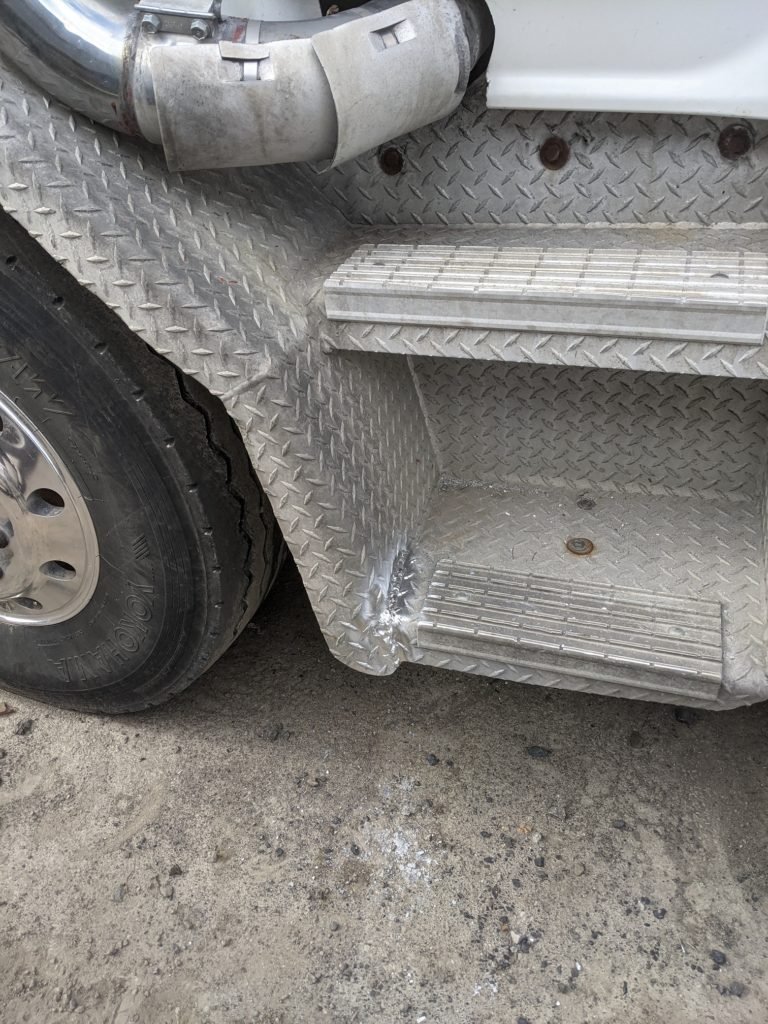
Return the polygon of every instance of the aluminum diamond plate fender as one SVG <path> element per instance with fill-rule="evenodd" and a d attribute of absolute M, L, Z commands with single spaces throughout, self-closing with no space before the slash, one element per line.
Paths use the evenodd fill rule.
<path fill-rule="evenodd" d="M 319 307 L 312 300 L 336 258 L 332 246 L 345 224 L 321 194 L 290 169 L 184 175 L 167 173 L 160 152 L 134 144 L 52 103 L 10 69 L 0 65 L 0 202 L 42 246 L 121 317 L 146 342 L 222 398 L 238 426 L 298 566 L 327 641 L 338 658 L 364 672 L 386 673 L 395 669 L 401 654 L 385 614 L 393 564 L 407 534 L 423 514 L 422 504 L 438 477 L 408 368 L 378 355 L 329 357 L 320 350 Z"/>

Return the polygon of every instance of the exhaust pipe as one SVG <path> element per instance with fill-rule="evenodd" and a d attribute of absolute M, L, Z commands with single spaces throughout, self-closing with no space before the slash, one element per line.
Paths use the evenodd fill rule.
<path fill-rule="evenodd" d="M 484 0 L 374 0 L 353 9 L 311 21 L 274 22 L 222 17 L 220 0 L 4 0 L 0 9 L 0 53 L 60 101 L 108 127 L 161 144 L 171 170 L 264 165 L 311 160 L 334 166 L 397 137 L 448 116 L 462 101 L 474 67 L 493 42 L 493 26 Z"/>

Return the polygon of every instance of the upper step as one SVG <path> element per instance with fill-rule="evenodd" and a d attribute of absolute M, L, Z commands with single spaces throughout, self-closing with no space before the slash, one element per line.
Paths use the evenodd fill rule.
<path fill-rule="evenodd" d="M 614 232 L 560 229 L 549 232 L 487 232 L 489 244 L 475 244 L 484 234 L 473 231 L 470 242 L 445 242 L 422 230 L 413 241 L 373 242 L 360 246 L 324 284 L 327 318 L 344 323 L 330 343 L 341 349 L 494 360 L 543 362 L 756 377 L 767 377 L 766 324 L 768 317 L 768 233 L 718 230 L 678 232 L 686 246 L 669 246 L 670 232 L 664 232 L 664 245 L 653 244 L 658 234 L 651 230 Z M 750 248 L 736 246 L 747 238 Z"/>
<path fill-rule="evenodd" d="M 688 252 L 617 249 L 495 247 L 463 245 L 378 244 L 360 247 L 325 284 L 328 318 L 397 324 L 436 325 L 516 331 L 530 330 L 646 338 L 665 338 L 754 345 L 763 342 L 768 314 L 768 256 L 737 252 Z"/>

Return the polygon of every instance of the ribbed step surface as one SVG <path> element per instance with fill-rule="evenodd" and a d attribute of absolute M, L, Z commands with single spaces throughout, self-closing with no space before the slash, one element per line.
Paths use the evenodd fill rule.
<path fill-rule="evenodd" d="M 763 344 L 768 313 L 768 256 L 759 253 L 658 249 L 592 248 L 407 244 L 373 244 L 360 247 L 325 283 L 326 310 L 329 319 L 389 324 L 596 335 L 617 338 L 662 339 L 752 346 Z M 372 338 L 371 349 L 380 350 L 380 345 Z M 423 354 L 437 354 L 425 347 Z"/>
<path fill-rule="evenodd" d="M 418 628 L 418 645 L 422 649 L 558 671 L 612 682 L 699 698 L 715 698 L 722 680 L 722 609 L 718 602 L 695 600 L 632 589 L 513 572 L 443 560 L 436 566 Z"/>

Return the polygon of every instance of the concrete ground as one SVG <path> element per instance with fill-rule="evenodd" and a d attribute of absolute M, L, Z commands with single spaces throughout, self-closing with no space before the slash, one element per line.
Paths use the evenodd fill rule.
<path fill-rule="evenodd" d="M 670 707 L 554 692 L 410 666 L 387 679 L 363 678 L 335 662 L 327 652 L 294 572 L 288 569 L 266 607 L 229 655 L 185 696 L 155 713 L 114 719 L 78 716 L 7 696 L 15 712 L 0 718 L 0 1018 L 6 1024 L 76 1019 L 101 1024 L 295 1024 L 319 1021 L 436 1024 L 765 1022 L 768 1017 L 768 705 L 725 714 L 676 715 Z"/>

